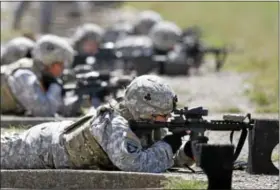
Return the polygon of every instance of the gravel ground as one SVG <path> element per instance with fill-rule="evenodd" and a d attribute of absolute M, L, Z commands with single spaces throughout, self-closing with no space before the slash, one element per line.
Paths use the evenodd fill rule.
<path fill-rule="evenodd" d="M 279 176 L 259 175 L 249 175 L 247 172 L 243 171 L 235 170 L 233 173 L 232 184 L 232 188 L 235 189 L 279 189 Z M 183 173 L 175 173 L 169 174 L 167 175 L 174 176 L 179 176 L 187 180 L 198 180 L 207 181 L 207 179 L 206 175 L 200 172 L 198 173 L 192 173 L 187 172 Z"/>

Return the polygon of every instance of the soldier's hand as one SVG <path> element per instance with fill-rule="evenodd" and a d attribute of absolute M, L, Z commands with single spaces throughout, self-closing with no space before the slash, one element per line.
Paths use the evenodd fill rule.
<path fill-rule="evenodd" d="M 112 107 L 109 106 L 111 105 L 105 104 L 100 106 L 96 109 L 97 116 L 98 115 L 108 111 L 112 111 Z"/>
<path fill-rule="evenodd" d="M 168 135 L 163 138 L 162 140 L 170 145 L 172 149 L 174 155 L 176 153 L 181 146 L 182 145 L 182 141 L 181 137 L 183 137 L 179 134 L 171 134 L 173 135 Z"/>
<path fill-rule="evenodd" d="M 196 144 L 203 143 L 207 143 L 209 139 L 207 139 L 209 138 L 204 136 L 200 136 L 198 137 L 194 140 L 191 141 L 190 139 L 185 145 L 184 148 L 184 152 L 186 155 L 187 156 L 193 159 L 194 161 L 194 155 L 192 149 L 192 143 L 195 147 Z"/>
<path fill-rule="evenodd" d="M 59 85 L 62 89 L 62 96 L 66 95 L 65 94 L 65 90 L 63 88 L 63 83 L 61 79 L 57 78 L 54 77 L 47 73 L 43 73 L 42 76 L 42 81 L 44 88 L 48 90 L 50 86 L 50 85 L 54 83 Z"/>

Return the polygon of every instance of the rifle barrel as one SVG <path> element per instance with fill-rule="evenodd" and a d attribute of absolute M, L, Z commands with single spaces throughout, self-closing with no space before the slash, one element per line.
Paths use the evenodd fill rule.
<path fill-rule="evenodd" d="M 162 128 L 167 128 L 172 132 L 179 132 L 189 130 L 203 130 L 224 131 L 239 131 L 245 128 L 248 129 L 252 129 L 253 125 L 251 123 L 239 122 L 216 120 L 208 121 L 204 120 L 202 121 L 194 121 L 190 122 L 186 121 L 178 122 L 156 122 L 134 121 L 130 121 L 130 126 L 132 130 L 152 130 Z"/>

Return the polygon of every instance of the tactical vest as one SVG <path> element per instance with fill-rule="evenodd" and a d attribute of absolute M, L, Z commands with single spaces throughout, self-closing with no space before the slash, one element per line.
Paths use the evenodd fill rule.
<path fill-rule="evenodd" d="M 8 77 L 12 75 L 15 71 L 22 68 L 32 70 L 33 68 L 33 60 L 28 58 L 23 58 L 11 64 L 1 66 L 1 113 L 12 113 L 19 112 L 23 110 L 23 108 L 16 99 L 13 94 L 9 86 L 8 81 Z"/>
<path fill-rule="evenodd" d="M 61 139 L 69 158 L 70 162 L 70 168 L 81 169 L 114 170 L 118 170 L 112 163 L 108 156 L 92 135 L 91 130 L 91 124 L 94 119 L 94 114 L 88 114 L 66 128 L 62 134 L 62 138 Z"/>

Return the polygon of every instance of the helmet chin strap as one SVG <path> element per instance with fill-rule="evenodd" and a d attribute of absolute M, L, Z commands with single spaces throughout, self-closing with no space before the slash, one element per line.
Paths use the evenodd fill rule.
<path fill-rule="evenodd" d="M 37 60 L 34 60 L 33 58 L 34 63 L 33 66 L 33 70 L 37 77 L 41 78 L 42 76 L 42 72 L 45 72 L 46 67 L 41 61 Z"/>

